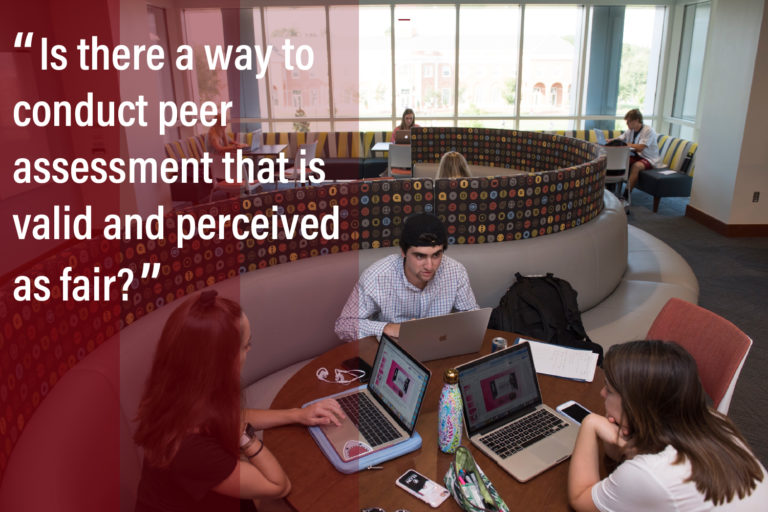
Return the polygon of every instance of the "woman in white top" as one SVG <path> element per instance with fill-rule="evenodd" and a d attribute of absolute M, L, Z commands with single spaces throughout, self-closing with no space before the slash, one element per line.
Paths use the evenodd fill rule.
<path fill-rule="evenodd" d="M 570 464 L 568 488 L 570 505 L 577 511 L 638 511 L 768 510 L 768 484 L 764 469 L 748 448 L 746 442 L 730 420 L 707 406 L 694 359 L 678 344 L 660 341 L 636 341 L 611 347 L 604 360 L 605 386 L 601 393 L 605 400 L 606 417 L 591 413 L 582 423 Z M 607 455 L 621 462 L 607 478 L 600 480 L 598 443 L 602 441 Z"/>

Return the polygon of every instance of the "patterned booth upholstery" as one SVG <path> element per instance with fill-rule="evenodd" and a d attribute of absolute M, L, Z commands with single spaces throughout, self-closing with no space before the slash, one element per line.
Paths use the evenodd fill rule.
<path fill-rule="evenodd" d="M 664 167 L 641 172 L 636 188 L 653 196 L 653 211 L 657 213 L 661 198 L 666 197 L 689 197 L 691 192 L 694 169 L 694 159 L 698 147 L 697 143 L 664 135 L 659 135 L 658 144 Z"/>
<path fill-rule="evenodd" d="M 636 188 L 654 197 L 653 211 L 657 212 L 662 197 L 689 197 L 691 192 L 696 152 L 698 147 L 697 143 L 673 137 L 668 135 L 660 134 L 657 139 L 660 154 L 664 165 L 655 169 L 641 172 Z M 592 130 L 572 130 L 551 132 L 559 135 L 596 142 L 596 138 Z M 603 130 L 605 138 L 613 138 L 618 136 L 623 132 L 619 130 Z M 671 173 L 667 171 L 676 171 Z"/>

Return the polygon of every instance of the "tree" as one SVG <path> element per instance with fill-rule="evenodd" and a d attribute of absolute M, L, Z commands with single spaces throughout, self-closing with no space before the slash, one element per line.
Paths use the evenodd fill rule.
<path fill-rule="evenodd" d="M 196 72 L 198 89 L 200 101 L 213 101 L 222 96 L 220 90 L 222 86 L 218 72 L 209 68 L 205 55 L 204 50 L 202 46 L 198 46 L 194 48 L 194 68 Z"/>
<path fill-rule="evenodd" d="M 516 78 L 511 78 L 504 81 L 505 88 L 502 93 L 504 100 L 510 105 L 514 106 L 516 101 L 516 87 L 517 83 Z"/>
<path fill-rule="evenodd" d="M 644 103 L 646 91 L 650 52 L 648 48 L 636 45 L 628 44 L 624 44 L 622 51 L 621 69 L 619 81 L 618 110 L 620 113 L 631 108 L 640 108 Z"/>

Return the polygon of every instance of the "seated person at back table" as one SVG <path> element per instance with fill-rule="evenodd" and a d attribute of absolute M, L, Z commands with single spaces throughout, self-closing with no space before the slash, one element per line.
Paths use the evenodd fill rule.
<path fill-rule="evenodd" d="M 437 179 L 444 178 L 456 178 L 471 177 L 467 162 L 465 158 L 461 153 L 455 151 L 445 152 L 441 158 L 436 176 Z"/>
<path fill-rule="evenodd" d="M 369 336 L 380 337 L 383 332 L 392 337 L 399 337 L 400 322 L 421 318 L 445 315 L 455 311 L 466 311 L 478 308 L 464 265 L 444 255 L 447 245 L 447 231 L 442 222 L 435 216 L 420 212 L 407 218 L 403 227 L 400 242 L 401 254 L 394 254 L 377 261 L 363 272 L 335 324 L 335 332 L 343 340 L 350 341 Z"/>
<path fill-rule="evenodd" d="M 660 166 L 662 162 L 657 143 L 657 133 L 649 126 L 643 124 L 643 117 L 641 112 L 637 109 L 632 109 L 626 113 L 624 118 L 628 128 L 622 135 L 612 140 L 620 140 L 626 143 L 635 153 L 630 156 L 630 168 L 628 184 L 628 194 L 634 188 L 639 178 L 640 172 L 646 170 L 655 168 Z"/>
<path fill-rule="evenodd" d="M 421 127 L 415 123 L 415 114 L 413 110 L 409 108 L 404 110 L 401 121 L 401 123 L 393 130 L 391 138 L 391 142 L 394 143 L 395 141 L 395 132 L 402 130 L 409 130 L 414 127 Z"/>
<path fill-rule="evenodd" d="M 725 416 L 708 407 L 693 356 L 673 342 L 643 340 L 614 345 L 608 351 L 604 359 L 605 385 L 601 393 L 605 401 L 605 416 L 590 414 L 582 422 L 570 463 L 568 489 L 570 505 L 577 511 L 701 511 L 718 510 L 741 511 L 768 510 L 768 483 L 764 469 L 752 453 L 733 423 Z M 598 446 L 602 441 L 606 454 L 621 462 L 607 478 L 600 480 Z"/>

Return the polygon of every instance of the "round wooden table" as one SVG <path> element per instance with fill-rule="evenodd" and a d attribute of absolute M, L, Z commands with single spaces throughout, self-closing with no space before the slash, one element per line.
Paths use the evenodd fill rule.
<path fill-rule="evenodd" d="M 443 372 L 462 363 L 490 353 L 491 338 L 504 335 L 511 344 L 516 337 L 510 333 L 488 330 L 479 353 L 426 362 L 432 374 L 416 428 L 423 440 L 422 448 L 381 464 L 382 469 L 372 469 L 349 475 L 338 472 L 319 449 L 305 427 L 293 425 L 264 431 L 264 441 L 281 463 L 291 480 L 293 487 L 287 501 L 296 511 L 356 511 L 368 507 L 380 507 L 389 512 L 404 508 L 412 512 L 432 510 L 428 505 L 395 486 L 395 480 L 409 469 L 414 469 L 442 485 L 444 476 L 453 457 L 439 451 L 437 441 L 437 412 Z M 519 483 L 486 456 L 472 446 L 465 435 L 463 444 L 469 448 L 478 463 L 512 510 L 569 510 L 567 499 L 568 462 L 563 462 L 524 484 Z M 358 355 L 372 364 L 378 344 L 372 337 L 360 341 L 343 344 L 316 358 L 293 376 L 279 392 L 272 404 L 273 408 L 298 407 L 311 400 L 343 391 L 350 386 L 321 382 L 314 376 L 319 367 L 327 367 L 331 373 L 344 360 Z M 604 407 L 600 392 L 603 382 L 603 371 L 598 368 L 593 383 L 579 382 L 542 375 L 538 376 L 544 403 L 554 408 L 567 400 L 576 400 L 595 412 L 603 412 Z M 454 500 L 450 497 L 439 509 L 446 511 L 461 511 Z"/>

